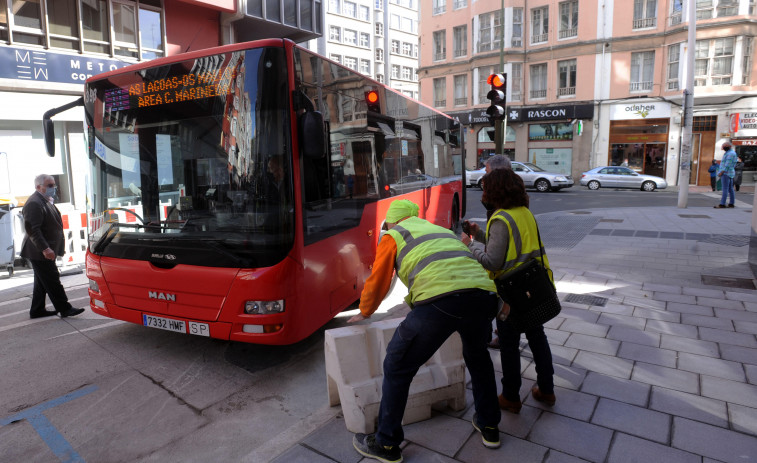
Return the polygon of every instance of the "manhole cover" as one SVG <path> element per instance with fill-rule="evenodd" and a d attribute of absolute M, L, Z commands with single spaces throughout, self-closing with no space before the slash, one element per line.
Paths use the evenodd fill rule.
<path fill-rule="evenodd" d="M 603 297 L 588 295 L 582 295 L 569 293 L 564 300 L 568 302 L 587 305 L 604 307 L 609 299 Z"/>
<path fill-rule="evenodd" d="M 678 213 L 679 217 L 686 218 L 703 218 L 707 219 L 711 218 L 711 217 L 707 215 L 689 214 L 679 214 Z"/>
<path fill-rule="evenodd" d="M 703 284 L 708 285 L 720 286 L 734 288 L 755 290 L 754 280 L 745 278 L 727 277 L 707 275 L 702 275 L 701 278 Z"/>
<path fill-rule="evenodd" d="M 589 211 L 572 211 L 571 214 L 578 215 L 582 215 L 591 214 L 591 212 Z"/>
<path fill-rule="evenodd" d="M 623 219 L 601 219 L 600 222 L 613 223 L 621 223 L 625 220 Z"/>

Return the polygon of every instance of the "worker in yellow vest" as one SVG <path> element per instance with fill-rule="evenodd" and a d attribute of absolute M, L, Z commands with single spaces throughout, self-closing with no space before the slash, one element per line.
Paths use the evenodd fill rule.
<path fill-rule="evenodd" d="M 386 462 L 402 462 L 400 446 L 404 438 L 401 422 L 407 402 L 409 387 L 417 371 L 456 330 L 461 336 L 464 359 L 471 376 L 475 411 L 472 424 L 481 435 L 483 444 L 489 448 L 498 448 L 500 444 L 498 425 L 501 415 L 498 408 L 496 386 L 493 367 L 486 345 L 497 306 L 496 287 L 471 252 L 454 233 L 418 217 L 419 206 L 408 200 L 395 200 L 388 209 L 386 219 L 388 231 L 380 241 L 372 272 L 361 295 L 360 313 L 349 319 L 351 323 L 365 320 L 373 314 L 389 290 L 394 270 L 410 292 L 405 299 L 412 309 L 397 329 L 388 346 L 383 367 L 384 375 L 377 433 L 368 435 L 359 433 L 353 439 L 354 448 L 364 456 Z"/>

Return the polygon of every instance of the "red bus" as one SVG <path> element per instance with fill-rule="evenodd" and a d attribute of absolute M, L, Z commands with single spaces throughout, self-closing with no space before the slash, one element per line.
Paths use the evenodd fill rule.
<path fill-rule="evenodd" d="M 86 263 L 91 309 L 98 314 L 145 326 L 235 341 L 279 345 L 303 340 L 357 300 L 373 263 L 386 209 L 395 197 L 409 198 L 421 206 L 420 215 L 442 226 L 455 228 L 464 214 L 465 194 L 462 164 L 462 134 L 458 122 L 375 81 L 286 40 L 272 39 L 220 47 L 156 60 L 89 78 L 84 91 L 90 166 L 88 205 L 89 224 Z"/>

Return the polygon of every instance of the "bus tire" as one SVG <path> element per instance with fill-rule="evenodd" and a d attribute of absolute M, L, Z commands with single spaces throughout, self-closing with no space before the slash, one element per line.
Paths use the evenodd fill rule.
<path fill-rule="evenodd" d="M 460 212 L 459 201 L 456 195 L 453 200 L 452 211 L 451 209 L 452 216 L 451 221 L 450 230 L 456 233 L 460 232 L 460 226 L 461 222 L 460 217 Z"/>

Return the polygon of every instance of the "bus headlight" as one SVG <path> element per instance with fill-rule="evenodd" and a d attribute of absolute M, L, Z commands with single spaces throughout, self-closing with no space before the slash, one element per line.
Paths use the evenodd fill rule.
<path fill-rule="evenodd" d="M 247 314 L 259 314 L 263 315 L 267 314 L 280 313 L 284 312 L 284 306 L 285 308 L 284 300 L 278 300 L 274 301 L 246 301 L 244 311 Z"/>

